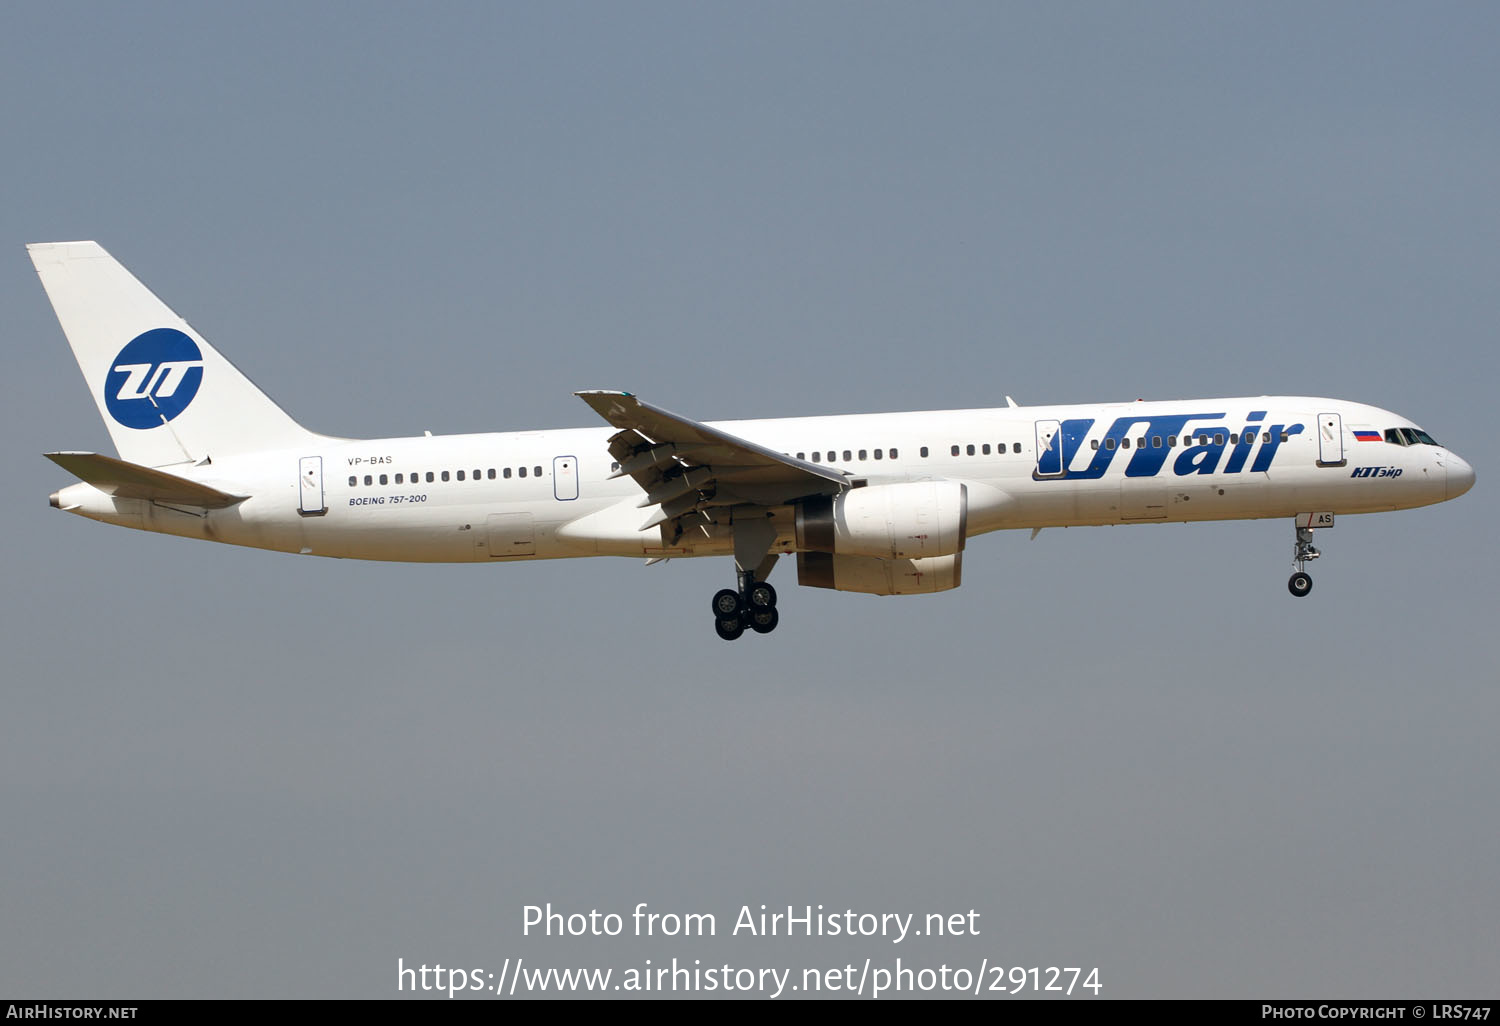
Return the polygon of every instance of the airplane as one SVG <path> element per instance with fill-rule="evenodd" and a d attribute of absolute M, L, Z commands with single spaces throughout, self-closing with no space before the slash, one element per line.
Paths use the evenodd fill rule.
<path fill-rule="evenodd" d="M 656 562 L 677 557 L 733 556 L 737 587 L 719 590 L 710 601 L 716 632 L 726 641 L 778 627 L 777 590 L 766 580 L 782 555 L 795 554 L 799 585 L 878 595 L 930 594 L 960 587 L 967 540 L 992 531 L 1070 526 L 1293 518 L 1292 596 L 1310 594 L 1314 529 L 1332 527 L 1336 516 L 1420 507 L 1462 496 L 1476 480 L 1472 466 L 1407 418 L 1371 405 L 1327 398 L 1277 396 L 1022 407 L 1009 397 L 1001 408 L 710 422 L 678 416 L 623 390 L 575 392 L 608 427 L 355 440 L 317 434 L 299 425 L 95 241 L 29 244 L 28 251 L 119 455 L 55 451 L 45 456 L 80 480 L 50 495 L 53 508 L 130 528 L 305 555 L 410 562 L 504 562 L 587 556 L 630 556 Z"/>

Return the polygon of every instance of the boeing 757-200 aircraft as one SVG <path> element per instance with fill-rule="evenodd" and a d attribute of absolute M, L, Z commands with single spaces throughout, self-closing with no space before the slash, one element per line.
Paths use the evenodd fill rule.
<path fill-rule="evenodd" d="M 1470 465 L 1405 417 L 1372 406 L 1341 400 L 1284 396 L 1029 407 L 917 412 L 703 423 L 668 412 L 621 390 L 576 393 L 610 427 L 360 440 L 321 436 L 302 428 L 95 242 L 31 244 L 29 252 L 119 454 L 52 452 L 48 457 L 81 480 L 51 495 L 54 508 L 137 529 L 308 555 L 415 562 L 491 562 L 601 555 L 645 557 L 733 556 L 738 584 L 711 599 L 716 631 L 726 641 L 778 626 L 777 594 L 767 580 L 780 555 L 795 553 L 801 585 L 880 595 L 926 594 L 959 587 L 967 539 L 1000 529 L 1294 517 L 1293 596 L 1309 594 L 1314 528 L 1333 526 L 1335 516 L 1417 507 L 1461 496 L 1476 479 Z"/>

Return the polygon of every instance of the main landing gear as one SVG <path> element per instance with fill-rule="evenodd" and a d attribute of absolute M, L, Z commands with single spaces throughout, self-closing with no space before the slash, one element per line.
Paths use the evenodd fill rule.
<path fill-rule="evenodd" d="M 776 565 L 778 555 L 772 551 L 777 532 L 774 522 L 762 511 L 748 509 L 739 511 L 732 520 L 737 590 L 722 589 L 715 594 L 712 601 L 716 632 L 723 640 L 732 641 L 741 637 L 747 628 L 761 634 L 768 634 L 775 629 L 779 621 L 776 591 L 766 580 Z"/>
<path fill-rule="evenodd" d="M 780 618 L 776 608 L 777 595 L 773 586 L 763 580 L 757 580 L 754 571 L 738 571 L 739 590 L 722 589 L 714 595 L 712 602 L 716 630 L 720 638 L 729 641 L 738 639 L 747 627 L 757 633 L 768 634 L 776 628 Z"/>
<path fill-rule="evenodd" d="M 1321 552 L 1312 545 L 1313 528 L 1298 526 L 1296 530 L 1293 565 L 1295 571 L 1289 579 L 1288 586 L 1290 593 L 1297 597 L 1304 597 L 1312 590 L 1312 577 L 1303 570 L 1306 563 L 1319 558 Z"/>

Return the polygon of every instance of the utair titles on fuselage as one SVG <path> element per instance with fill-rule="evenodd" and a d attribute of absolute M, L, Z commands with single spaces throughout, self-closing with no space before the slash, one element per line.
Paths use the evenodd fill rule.
<path fill-rule="evenodd" d="M 1177 436 L 1184 437 L 1184 445 L 1171 462 L 1173 474 L 1183 476 L 1218 473 L 1227 447 L 1230 456 L 1221 469 L 1223 474 L 1237 474 L 1244 470 L 1253 450 L 1260 447 L 1248 469 L 1252 472 L 1269 471 L 1279 445 L 1304 431 L 1304 424 L 1262 424 L 1267 411 L 1259 410 L 1248 413 L 1245 426 L 1238 431 L 1217 423 L 1227 415 L 1222 412 L 1117 417 L 1103 435 L 1091 459 L 1082 467 L 1075 466 L 1076 458 L 1095 425 L 1095 418 L 1078 418 L 1061 421 L 1061 465 L 1066 468 L 1067 480 L 1077 481 L 1102 478 L 1118 453 L 1132 453 L 1123 473 L 1126 478 L 1147 478 L 1159 475 L 1172 457 Z M 1038 479 L 1046 479 L 1045 469 L 1039 469 Z"/>
<path fill-rule="evenodd" d="M 1470 465 L 1405 417 L 1365 403 L 1297 396 L 1022 407 L 1011 400 L 999 408 L 703 422 L 672 413 L 621 390 L 576 392 L 608 427 L 358 440 L 318 435 L 295 421 L 95 242 L 32 244 L 30 254 L 119 456 L 59 451 L 47 456 L 81 480 L 52 494 L 52 505 L 84 517 L 143 530 L 307 555 L 421 562 L 494 562 L 587 556 L 629 556 L 652 561 L 714 555 L 733 557 L 736 585 L 711 597 L 715 631 L 727 641 L 778 627 L 778 594 L 767 578 L 783 556 L 795 556 L 798 585 L 877 595 L 931 594 L 960 587 L 968 539 L 999 530 L 1286 517 L 1294 520 L 1292 595 L 1309 594 L 1313 529 L 1333 527 L 1336 517 L 1417 507 L 1456 498 L 1475 482 Z"/>

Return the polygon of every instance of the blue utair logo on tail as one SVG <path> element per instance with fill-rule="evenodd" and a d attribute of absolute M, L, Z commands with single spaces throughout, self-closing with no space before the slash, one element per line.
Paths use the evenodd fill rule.
<path fill-rule="evenodd" d="M 114 360 L 104 385 L 104 399 L 110 415 L 121 425 L 134 429 L 150 429 L 172 420 L 185 410 L 197 394 L 203 378 L 203 363 L 200 350 L 191 337 L 174 328 L 158 328 L 144 332 L 125 345 Z"/>

